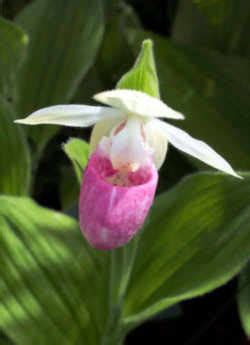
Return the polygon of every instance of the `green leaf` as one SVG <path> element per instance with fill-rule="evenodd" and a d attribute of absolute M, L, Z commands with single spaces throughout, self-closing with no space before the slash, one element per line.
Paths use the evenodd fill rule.
<path fill-rule="evenodd" d="M 134 61 L 134 55 L 132 49 L 128 43 L 126 31 L 127 27 L 131 27 L 139 29 L 140 25 L 135 13 L 132 8 L 126 4 L 116 2 L 113 6 L 110 7 L 106 21 L 106 27 L 102 43 L 97 56 L 94 66 L 89 71 L 86 77 L 88 81 L 88 87 L 86 87 L 84 79 L 77 91 L 74 101 L 76 103 L 88 104 L 95 101 L 91 100 L 93 95 L 104 90 L 113 89 L 119 78 L 130 69 Z"/>
<path fill-rule="evenodd" d="M 64 151 L 73 164 L 74 169 L 77 177 L 78 182 L 81 184 L 83 171 L 87 163 L 89 154 L 89 146 L 84 140 L 77 138 L 71 138 L 63 146 Z"/>
<path fill-rule="evenodd" d="M 156 69 L 153 52 L 153 42 L 149 39 L 143 41 L 141 50 L 139 55 L 134 65 L 131 70 L 124 75 L 117 84 L 116 88 L 129 89 L 133 89 L 145 92 L 152 96 L 156 97 L 160 97 L 159 90 L 158 76 L 157 75 Z"/>
<path fill-rule="evenodd" d="M 230 2 L 227 0 L 213 0 L 209 2 L 205 0 L 193 0 L 193 2 L 208 18 L 213 25 L 217 25 L 224 21 L 227 16 L 230 12 L 230 5 L 229 7 Z"/>
<path fill-rule="evenodd" d="M 1 133 L 0 138 L 0 165 L 1 169 L 0 176 L 0 194 L 24 195 L 28 193 L 30 181 L 30 156 L 28 147 L 24 133 L 21 127 L 14 124 L 15 114 L 9 103 L 5 102 L 0 96 L 0 129 Z"/>
<path fill-rule="evenodd" d="M 246 59 L 231 56 L 226 58 L 221 54 L 211 51 L 184 47 L 174 44 L 170 41 L 151 34 L 154 41 L 157 68 L 161 77 L 161 97 L 170 106 L 186 115 L 186 120 L 177 124 L 194 136 L 206 142 L 227 159 L 237 169 L 250 169 L 250 143 L 249 139 L 250 123 L 249 111 L 250 107 L 250 89 L 247 77 L 250 73 L 250 62 Z M 149 33 L 134 32 L 132 44 L 136 50 L 142 39 L 149 36 Z M 199 167 L 203 166 L 197 160 L 193 160 L 194 164 Z"/>
<path fill-rule="evenodd" d="M 248 265 L 243 271 L 240 275 L 239 280 L 238 303 L 239 313 L 239 314 L 242 326 L 249 339 L 250 337 L 250 266 L 248 263 Z"/>
<path fill-rule="evenodd" d="M 101 0 L 94 0 L 90 2 L 86 0 L 74 0 L 70 1 L 64 0 L 36 0 L 29 5 L 18 15 L 17 20 L 21 27 L 27 31 L 30 37 L 30 45 L 27 58 L 24 64 L 19 77 L 19 88 L 20 94 L 18 108 L 21 116 L 27 115 L 36 109 L 54 104 L 67 103 L 72 99 L 80 82 L 87 72 L 90 67 L 93 63 L 103 35 L 104 23 Z M 58 127 L 46 127 L 32 129 L 32 137 L 39 147 L 43 147 L 52 135 L 54 135 Z"/>
<path fill-rule="evenodd" d="M 95 66 L 98 70 L 100 77 L 105 85 L 105 89 L 114 87 L 121 75 L 122 75 L 129 70 L 134 62 L 134 55 L 127 41 L 126 28 L 131 27 L 135 29 L 140 29 L 141 27 L 135 12 L 131 6 L 122 2 L 119 3 L 115 3 L 110 10 L 107 21 L 105 33 Z"/>
<path fill-rule="evenodd" d="M 15 83 L 16 74 L 23 60 L 25 50 L 28 40 L 27 35 L 18 27 L 14 24 L 0 17 L 0 91 L 1 95 L 0 100 L 0 126 L 1 130 L 0 141 L 0 165 L 1 169 L 0 180 L 0 193 L 19 195 L 28 194 L 30 179 L 30 159 L 29 152 L 25 136 L 21 128 L 13 123 L 16 116 L 11 106 L 6 100 L 10 98 L 13 102 L 16 96 Z"/>
<path fill-rule="evenodd" d="M 250 257 L 250 175 L 245 175 L 245 180 L 239 180 L 219 174 L 200 173 L 186 178 L 173 189 L 159 196 L 156 200 L 138 246 L 136 258 L 126 298 L 124 313 L 126 326 L 131 326 L 180 301 L 198 296 L 210 291 L 224 284 L 241 270 Z"/>
<path fill-rule="evenodd" d="M 0 197 L 0 257 L 1 261 L 0 276 L 0 327 L 11 340 L 17 345 L 52 344 L 79 344 L 83 342 L 87 344 L 100 344 L 100 338 L 104 331 L 107 309 L 107 277 L 108 259 L 106 254 L 91 249 L 85 242 L 79 230 L 77 222 L 68 216 L 40 207 L 28 198 Z"/>
<path fill-rule="evenodd" d="M 218 0 L 209 1 L 203 0 L 197 0 L 189 1 L 181 0 L 179 3 L 178 10 L 172 30 L 172 37 L 176 42 L 181 43 L 216 49 L 226 54 L 237 54 L 243 56 L 250 56 L 249 30 L 250 10 L 250 3 L 243 0 L 236 1 L 232 0 Z"/>
<path fill-rule="evenodd" d="M 0 327 L 16 345 L 28 345 L 50 343 L 77 344 L 83 341 L 90 344 L 110 343 L 106 328 L 108 318 L 111 322 L 117 312 L 116 308 L 108 311 L 108 296 L 117 293 L 112 289 L 108 294 L 109 260 L 106 253 L 95 251 L 86 245 L 74 220 L 62 214 L 42 208 L 27 198 L 0 197 L 0 258 L 2 264 L 0 270 Z M 125 304 L 111 305 L 123 309 L 122 334 L 124 325 L 129 328 L 160 311 L 178 302 L 207 292 L 223 284 L 239 271 L 249 258 L 250 248 L 249 221 L 250 177 L 246 175 L 245 179 L 241 181 L 218 174 L 197 174 L 184 180 L 175 188 L 159 197 L 156 202 L 138 245 L 137 254 L 128 290 L 126 288 L 129 278 L 134 255 L 130 249 L 134 247 L 134 239 L 127 247 L 120 249 L 117 258 L 124 261 L 123 272 L 116 271 L 121 279 L 118 297 L 125 298 Z M 114 261 L 113 271 L 118 269 L 118 262 Z"/>
<path fill-rule="evenodd" d="M 0 81 L 0 92 L 4 98 L 15 98 L 16 96 L 15 84 L 16 80 L 16 74 L 23 60 L 25 50 L 28 42 L 28 38 L 26 34 L 16 25 L 11 22 L 0 17 Z"/>

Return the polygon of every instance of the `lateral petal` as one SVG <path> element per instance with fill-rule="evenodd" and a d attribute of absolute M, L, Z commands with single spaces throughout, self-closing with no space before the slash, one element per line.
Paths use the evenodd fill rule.
<path fill-rule="evenodd" d="M 57 105 L 43 108 L 34 112 L 26 118 L 22 119 L 15 120 L 15 123 L 28 124 L 28 125 L 51 124 L 60 125 L 74 127 L 86 127 L 91 126 L 97 122 L 101 119 L 111 117 L 115 117 L 120 115 L 120 111 L 112 108 L 99 106 L 80 105 L 72 104 L 70 105 Z"/>
<path fill-rule="evenodd" d="M 159 129 L 160 127 L 167 137 L 169 142 L 175 147 L 180 150 L 194 157 L 215 168 L 226 173 L 239 178 L 243 178 L 238 175 L 227 161 L 208 145 L 204 142 L 200 140 L 194 138 L 184 131 L 174 126 L 159 120 L 156 120 L 154 120 L 158 122 Z"/>

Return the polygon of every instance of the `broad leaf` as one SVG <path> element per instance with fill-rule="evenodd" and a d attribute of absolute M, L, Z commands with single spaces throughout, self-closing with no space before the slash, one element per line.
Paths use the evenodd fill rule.
<path fill-rule="evenodd" d="M 97 68 L 99 75 L 106 87 L 113 89 L 119 79 L 132 65 L 134 61 L 134 55 L 127 41 L 126 29 L 129 27 L 136 29 L 140 29 L 141 27 L 136 14 L 132 7 L 125 3 L 113 1 L 113 6 L 110 8 L 109 15 L 107 19 L 106 28 L 102 43 L 95 66 Z"/>
<path fill-rule="evenodd" d="M 241 270 L 250 257 L 250 176 L 246 175 L 244 180 L 239 180 L 218 174 L 200 173 L 187 178 L 170 191 L 163 194 L 156 199 L 150 216 L 138 245 L 137 254 L 126 299 L 124 315 L 128 327 L 151 316 L 163 309 L 183 300 L 201 295 L 218 287 L 225 283 Z"/>
<path fill-rule="evenodd" d="M 238 301 L 239 315 L 241 320 L 242 326 L 249 339 L 250 337 L 250 266 L 248 263 L 248 265 L 243 271 L 240 275 L 239 282 Z"/>
<path fill-rule="evenodd" d="M 18 26 L 11 22 L 0 17 L 0 93 L 7 99 L 11 98 L 12 99 L 16 97 L 15 83 L 16 81 L 16 74 L 23 60 L 25 50 L 27 46 L 28 40 L 27 36 Z"/>
<path fill-rule="evenodd" d="M 78 182 L 81 183 L 82 179 L 83 170 L 85 167 L 87 163 L 89 152 L 89 146 L 84 140 L 77 138 L 71 138 L 63 146 L 64 151 L 70 160 L 72 161 L 73 165 L 77 178 Z"/>
<path fill-rule="evenodd" d="M 18 15 L 17 20 L 21 27 L 27 31 L 30 37 L 30 45 L 27 58 L 19 76 L 19 87 L 20 95 L 18 107 L 21 116 L 27 115 L 36 109 L 54 104 L 67 103 L 71 100 L 81 80 L 85 75 L 90 67 L 93 63 L 102 37 L 104 25 L 102 5 L 100 0 L 94 0 L 90 2 L 86 0 L 74 0 L 70 1 L 64 0 L 36 0 L 29 5 Z M 56 131 L 57 127 L 46 127 L 32 129 L 32 137 L 39 147 L 42 147 L 47 141 Z"/>
<path fill-rule="evenodd" d="M 84 79 L 75 95 L 74 102 L 78 103 L 89 104 L 91 101 L 93 95 L 104 90 L 113 89 L 119 79 L 132 65 L 134 61 L 134 55 L 132 50 L 128 43 L 127 39 L 126 28 L 131 27 L 139 29 L 140 25 L 135 13 L 132 8 L 126 4 L 119 3 L 109 0 L 111 2 L 115 2 L 111 7 L 111 4 L 107 8 L 109 7 L 109 11 L 106 20 L 106 27 L 102 43 L 97 56 L 94 66 L 91 68 L 86 76 L 86 80 L 88 80 L 88 87 L 86 87 Z"/>
<path fill-rule="evenodd" d="M 235 169 L 250 169 L 250 142 L 249 138 L 250 124 L 249 110 L 250 106 L 250 90 L 247 78 L 250 74 L 250 62 L 246 59 L 227 57 L 227 62 L 222 54 L 205 50 L 193 49 L 179 46 L 152 34 L 139 32 L 134 32 L 132 45 L 138 47 L 142 39 L 149 36 L 154 38 L 156 63 L 160 77 L 162 99 L 172 107 L 186 115 L 186 120 L 178 124 L 194 136 L 205 141 L 231 162 Z M 200 166 L 199 162 L 195 159 L 194 164 Z"/>
<path fill-rule="evenodd" d="M 191 1 L 181 0 L 179 3 L 178 10 L 172 30 L 172 37 L 176 42 L 194 45 L 216 49 L 226 54 L 236 54 L 249 57 L 250 53 L 249 31 L 250 11 L 250 2 L 243 0 L 237 0 L 239 1 L 229 0 L 212 1 L 202 0 L 195 0 Z"/>
<path fill-rule="evenodd" d="M 10 105 L 0 97 L 0 133 L 1 131 L 0 140 L 0 194 L 4 194 L 23 195 L 28 193 L 30 181 L 30 155 L 24 132 L 20 126 L 14 124 L 15 115 Z"/>
<path fill-rule="evenodd" d="M 0 128 L 1 132 L 0 139 L 0 193 L 19 195 L 28 193 L 30 178 L 30 158 L 25 136 L 22 130 L 19 126 L 14 125 L 15 113 L 11 106 L 6 99 L 13 101 L 16 97 L 15 82 L 16 75 L 24 56 L 24 52 L 28 42 L 27 35 L 18 27 L 14 24 L 0 17 L 0 44 L 1 48 L 0 53 L 0 91 L 1 95 L 0 100 Z"/>
<path fill-rule="evenodd" d="M 206 15 L 210 22 L 214 24 L 215 25 L 217 25 L 223 21 L 230 13 L 231 9 L 229 5 L 231 3 L 227 0 L 223 0 L 217 1 L 218 0 L 208 2 L 205 0 L 192 0 L 195 5 Z"/>
<path fill-rule="evenodd" d="M 83 342 L 87 344 L 100 344 L 100 338 L 104 331 L 108 298 L 107 289 L 107 271 L 108 263 L 106 254 L 96 252 L 86 245 L 80 232 L 76 221 L 62 214 L 40 207 L 27 198 L 0 197 L 0 243 L 1 247 L 0 256 L 1 260 L 0 277 L 0 327 L 16 345 L 53 344 L 78 344 Z"/>

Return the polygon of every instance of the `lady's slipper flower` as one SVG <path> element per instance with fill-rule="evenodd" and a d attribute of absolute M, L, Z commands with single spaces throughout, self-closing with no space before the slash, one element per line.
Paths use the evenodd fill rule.
<path fill-rule="evenodd" d="M 80 105 L 58 105 L 49 107 L 36 111 L 26 118 L 15 122 L 32 125 L 43 124 L 53 124 L 77 127 L 86 127 L 96 124 L 92 132 L 90 144 L 92 153 L 85 172 L 81 188 L 79 207 L 80 226 L 87 240 L 94 246 L 101 249 L 112 249 L 123 245 L 129 241 L 142 225 L 153 201 L 158 177 L 157 172 L 166 157 L 168 142 L 180 150 L 217 169 L 236 177 L 240 177 L 232 168 L 229 163 L 205 143 L 192 137 L 184 131 L 157 118 L 170 119 L 184 119 L 183 115 L 169 107 L 159 99 L 139 91 L 124 89 L 105 91 L 95 95 L 93 99 L 112 107 Z"/>
<path fill-rule="evenodd" d="M 84 174 L 84 177 L 81 189 L 79 205 L 79 218 L 82 231 L 88 241 L 95 247 L 99 249 L 112 249 L 123 245 L 128 242 L 143 224 L 153 201 L 158 179 L 157 171 L 150 159 L 147 164 L 134 171 L 126 171 L 114 169 L 109 158 L 98 148 L 91 156 Z"/>

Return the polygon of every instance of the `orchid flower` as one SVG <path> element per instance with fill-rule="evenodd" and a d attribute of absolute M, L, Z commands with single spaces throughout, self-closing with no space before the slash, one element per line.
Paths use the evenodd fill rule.
<path fill-rule="evenodd" d="M 182 114 L 172 109 L 159 99 L 142 92 L 128 89 L 117 89 L 99 93 L 94 96 L 95 100 L 109 106 L 69 105 L 58 105 L 44 108 L 33 113 L 25 119 L 16 120 L 17 123 L 32 125 L 43 124 L 52 124 L 76 127 L 86 127 L 96 124 L 91 135 L 90 145 L 92 153 L 84 175 L 80 193 L 79 210 L 80 227 L 87 240 L 95 247 L 101 249 L 112 249 L 126 244 L 137 232 L 143 224 L 153 201 L 157 185 L 158 175 L 157 171 L 164 161 L 169 143 L 178 149 L 225 173 L 239 177 L 227 161 L 205 143 L 192 137 L 184 131 L 164 121 L 156 118 L 179 120 L 185 119 Z"/>

